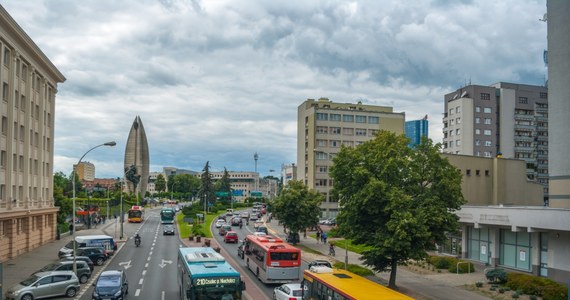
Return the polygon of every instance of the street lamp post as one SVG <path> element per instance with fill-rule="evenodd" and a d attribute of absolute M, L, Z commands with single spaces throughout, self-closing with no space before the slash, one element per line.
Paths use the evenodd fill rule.
<path fill-rule="evenodd" d="M 116 145 L 116 141 L 107 142 L 93 147 L 83 154 L 76 165 L 73 166 L 72 177 L 72 193 L 73 199 L 72 225 L 73 223 L 72 230 L 72 234 L 74 235 L 76 231 L 76 223 L 75 219 L 76 209 L 76 192 L 75 188 L 76 174 L 76 168 L 81 162 L 84 157 L 91 151 L 99 147 L 104 146 L 111 146 L 111 147 Z M 74 273 L 77 273 L 76 256 L 76 243 L 74 240 L 73 245 L 73 269 Z"/>

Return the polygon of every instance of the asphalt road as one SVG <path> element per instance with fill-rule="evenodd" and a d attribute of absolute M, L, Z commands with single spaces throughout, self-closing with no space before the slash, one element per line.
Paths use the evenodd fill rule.
<path fill-rule="evenodd" d="M 93 288 L 90 283 L 95 282 L 99 271 L 119 269 L 125 270 L 129 284 L 129 292 L 128 299 L 179 299 L 176 267 L 177 251 L 181 244 L 177 235 L 163 235 L 158 208 L 145 211 L 145 221 L 141 224 L 124 223 L 124 233 L 130 237 L 117 254 L 101 268 L 95 270 L 86 290 L 82 288 L 82 293 L 77 299 L 87 300 L 91 298 Z M 132 238 L 136 233 L 140 234 L 142 242 L 140 247 L 136 247 Z"/>
<path fill-rule="evenodd" d="M 240 272 L 242 276 L 248 276 L 251 280 L 263 293 L 268 299 L 272 299 L 274 288 L 279 286 L 282 284 L 265 284 L 258 280 L 253 272 L 249 270 L 244 260 L 237 256 L 237 249 L 241 242 L 238 243 L 225 243 L 222 236 L 218 234 L 218 230 L 215 226 L 215 222 L 213 222 L 211 230 L 215 238 L 223 249 L 232 256 L 232 258 L 236 261 L 240 268 L 238 271 Z M 244 219 L 242 230 L 237 226 L 232 226 L 232 229 L 238 233 L 238 237 L 240 241 L 244 239 L 247 235 L 255 233 L 255 229 L 251 221 L 247 226 Z M 301 272 L 307 267 L 307 263 L 301 260 Z M 230 222 L 230 216 L 225 219 Z M 264 221 L 266 216 L 263 216 Z M 251 215 L 251 209 L 249 209 L 250 213 Z"/>

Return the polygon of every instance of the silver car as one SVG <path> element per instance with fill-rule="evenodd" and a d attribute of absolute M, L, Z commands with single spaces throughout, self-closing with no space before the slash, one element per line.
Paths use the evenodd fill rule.
<path fill-rule="evenodd" d="M 28 300 L 45 298 L 64 295 L 71 298 L 75 297 L 80 288 L 79 280 L 73 271 L 52 271 L 50 272 L 40 272 L 33 275 L 21 282 L 9 288 L 6 293 L 6 300 Z"/>

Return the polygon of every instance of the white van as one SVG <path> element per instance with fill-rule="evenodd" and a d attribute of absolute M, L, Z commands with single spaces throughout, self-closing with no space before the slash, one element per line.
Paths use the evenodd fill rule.
<path fill-rule="evenodd" d="M 109 255 L 113 255 L 115 250 L 117 250 L 117 244 L 111 236 L 105 235 L 88 235 L 86 236 L 76 236 L 75 239 L 66 244 L 65 246 L 60 249 L 58 255 L 60 258 L 68 255 L 73 253 L 74 242 L 76 242 L 76 248 L 85 247 L 102 247 L 106 250 Z"/>
<path fill-rule="evenodd" d="M 234 212 L 234 210 L 232 209 L 226 209 L 226 216 L 232 216 Z"/>

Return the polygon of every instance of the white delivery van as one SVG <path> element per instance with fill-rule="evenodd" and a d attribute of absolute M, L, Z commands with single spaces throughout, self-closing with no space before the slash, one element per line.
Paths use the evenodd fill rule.
<path fill-rule="evenodd" d="M 65 256 L 72 255 L 73 253 L 74 242 L 77 243 L 76 246 L 77 248 L 86 247 L 100 247 L 104 248 L 109 255 L 113 255 L 115 250 L 117 250 L 117 244 L 111 236 L 105 235 L 87 235 L 85 236 L 76 236 L 75 239 L 66 244 L 65 246 L 60 249 L 58 255 L 60 258 Z"/>

